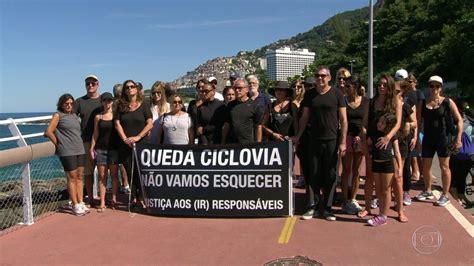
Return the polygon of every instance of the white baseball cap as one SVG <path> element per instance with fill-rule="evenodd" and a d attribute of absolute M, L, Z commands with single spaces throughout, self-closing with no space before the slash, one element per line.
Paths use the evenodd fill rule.
<path fill-rule="evenodd" d="M 429 79 L 428 83 L 435 82 L 437 82 L 441 84 L 442 86 L 443 84 L 443 79 L 439 76 L 431 76 Z"/>
<path fill-rule="evenodd" d="M 95 75 L 89 75 L 85 77 L 85 80 L 90 79 L 96 79 L 94 80 L 99 81 L 98 77 Z"/>
<path fill-rule="evenodd" d="M 398 70 L 397 70 L 394 77 L 396 81 L 403 80 L 407 78 L 408 76 L 408 72 L 404 69 L 400 69 Z"/>

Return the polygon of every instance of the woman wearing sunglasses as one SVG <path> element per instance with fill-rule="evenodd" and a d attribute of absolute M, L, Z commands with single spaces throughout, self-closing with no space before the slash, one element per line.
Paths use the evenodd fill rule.
<path fill-rule="evenodd" d="M 157 141 L 158 143 L 169 144 L 177 144 L 181 145 L 192 144 L 194 143 L 194 133 L 190 116 L 183 109 L 183 103 L 182 98 L 178 95 L 174 95 L 171 99 L 171 111 L 160 118 L 159 123 Z"/>
<path fill-rule="evenodd" d="M 451 172 L 449 166 L 450 155 L 452 151 L 458 151 L 462 147 L 461 138 L 463 127 L 463 121 L 459 112 L 454 102 L 447 97 L 442 96 L 443 81 L 441 77 L 437 76 L 431 76 L 428 82 L 428 89 L 429 93 L 427 99 L 423 101 L 421 109 L 421 117 L 423 124 L 423 131 L 424 135 L 422 143 L 423 178 L 424 180 L 425 190 L 416 197 L 417 200 L 423 201 L 433 199 L 434 195 L 431 190 L 431 178 L 432 180 L 431 168 L 433 157 L 436 151 L 438 156 L 441 172 L 443 189 L 442 194 L 435 204 L 439 206 L 445 206 L 451 202 L 447 195 L 450 187 L 451 179 Z M 453 118 L 456 123 L 457 131 L 453 126 Z M 452 142 L 448 141 L 451 139 L 455 140 Z"/>
<path fill-rule="evenodd" d="M 147 142 L 148 133 L 152 127 L 152 116 L 149 105 L 143 101 L 143 95 L 138 91 L 138 87 L 136 82 L 132 80 L 126 80 L 123 84 L 123 88 L 114 117 L 115 127 L 121 140 L 119 147 L 119 157 L 126 170 L 129 181 L 129 184 L 133 176 L 133 184 L 131 189 L 132 205 L 136 206 L 140 196 L 141 207 L 146 208 L 141 197 L 141 189 L 138 168 L 134 167 L 133 175 L 132 176 L 132 148 L 137 143 Z"/>
<path fill-rule="evenodd" d="M 53 114 L 52 119 L 44 135 L 56 146 L 56 154 L 58 155 L 67 177 L 67 184 L 69 196 L 73 204 L 72 211 L 77 216 L 81 216 L 89 212 L 83 201 L 83 184 L 82 177 L 86 158 L 81 136 L 81 130 L 78 116 L 73 112 L 74 100 L 73 96 L 69 94 L 64 94 L 59 99 L 57 105 L 57 112 Z"/>

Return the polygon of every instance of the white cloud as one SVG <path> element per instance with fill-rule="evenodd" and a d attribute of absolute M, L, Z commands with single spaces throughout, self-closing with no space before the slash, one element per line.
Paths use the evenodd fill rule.
<path fill-rule="evenodd" d="M 155 29 L 179 29 L 183 28 L 204 27 L 209 27 L 225 25 L 246 24 L 263 24 L 274 23 L 284 21 L 288 19 L 284 18 L 273 18 L 255 18 L 241 19 L 219 20 L 210 21 L 190 22 L 181 23 L 167 24 L 156 24 L 150 25 L 150 28 Z"/>

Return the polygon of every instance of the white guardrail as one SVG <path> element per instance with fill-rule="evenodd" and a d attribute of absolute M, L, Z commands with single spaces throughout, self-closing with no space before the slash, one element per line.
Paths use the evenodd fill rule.
<path fill-rule="evenodd" d="M 44 132 L 36 132 L 28 134 L 23 134 L 20 130 L 19 125 L 31 123 L 32 124 L 43 122 L 48 124 L 51 119 L 52 115 L 42 116 L 16 119 L 10 118 L 4 120 L 0 120 L 0 126 L 7 126 L 11 134 L 11 136 L 0 138 L 0 143 L 11 142 L 16 141 L 17 147 L 0 150 L 0 168 L 8 167 L 17 164 L 21 164 L 22 201 L 23 215 L 23 221 L 19 224 L 26 225 L 32 225 L 34 221 L 33 199 L 32 194 L 32 181 L 30 165 L 31 161 L 38 159 L 54 156 L 55 152 L 55 146 L 49 141 L 28 145 L 26 140 L 29 139 L 43 136 Z M 97 189 L 94 185 L 94 198 L 97 194 Z M 10 182 L 5 180 L 0 181 L 4 184 Z M 95 175 L 95 179 L 97 179 L 97 172 Z M 16 183 L 20 183 L 19 179 Z M 93 181 L 97 184 L 97 180 Z M 17 197 L 20 197 L 21 192 Z"/>
<path fill-rule="evenodd" d="M 45 120 L 50 121 L 52 117 L 51 115 L 48 116 L 44 116 L 27 118 L 15 119 L 10 118 L 5 120 L 0 120 L 0 125 L 7 125 L 12 135 L 11 137 L 0 138 L 0 142 L 16 141 L 18 147 L 27 147 L 28 145 L 25 139 L 42 136 L 44 132 L 40 132 L 31 134 L 23 135 L 18 127 L 18 123 L 36 122 Z M 13 160 L 7 165 L 2 165 L 2 167 L 17 163 L 23 163 L 22 169 L 23 193 L 23 224 L 30 225 L 34 223 L 33 214 L 32 192 L 31 185 L 31 175 L 29 159 L 27 162 L 16 162 Z M 23 155 L 28 154 L 27 150 L 24 151 L 20 150 L 12 151 L 14 150 L 6 150 L 1 153 L 12 153 L 11 155 L 15 153 Z M 0 158 L 12 158 L 16 156 L 11 156 L 7 154 L 3 154 Z M 49 156 L 54 154 L 54 148 L 53 153 L 45 156 Z"/>

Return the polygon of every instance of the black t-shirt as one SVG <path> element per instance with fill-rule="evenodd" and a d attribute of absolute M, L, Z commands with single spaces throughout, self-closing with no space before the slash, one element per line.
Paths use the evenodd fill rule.
<path fill-rule="evenodd" d="M 142 102 L 142 103 L 136 110 L 129 112 L 121 112 L 118 107 L 114 116 L 114 120 L 119 120 L 124 132 L 127 137 L 136 136 L 143 130 L 146 125 L 147 119 L 152 119 L 151 111 L 149 106 L 146 102 Z M 148 138 L 141 138 L 144 140 Z"/>
<path fill-rule="evenodd" d="M 337 139 L 339 126 L 339 117 L 338 108 L 346 107 L 346 105 L 343 94 L 339 89 L 331 88 L 324 94 L 320 94 L 314 89 L 306 91 L 302 104 L 303 107 L 310 108 L 311 118 L 310 116 L 311 132 L 311 138 L 319 140 L 330 140 Z"/>
<path fill-rule="evenodd" d="M 215 99 L 211 102 L 205 102 L 198 108 L 197 113 L 197 127 L 203 127 L 203 135 L 199 139 L 199 143 L 204 144 L 216 144 L 220 143 L 221 139 L 222 126 L 223 124 L 225 113 L 225 106 L 224 102 L 217 99 Z"/>
<path fill-rule="evenodd" d="M 78 114 L 81 120 L 81 128 L 82 134 L 81 136 L 84 141 L 88 142 L 92 140 L 92 138 L 94 127 L 94 119 L 96 115 L 100 113 L 102 109 L 102 105 L 99 97 L 95 98 L 91 98 L 85 95 L 75 100 L 74 107 L 74 113 Z"/>
<path fill-rule="evenodd" d="M 377 143 L 379 138 L 383 137 L 386 135 L 384 133 L 378 130 L 373 130 L 368 135 L 372 142 L 371 149 L 372 160 L 392 160 L 393 156 L 392 151 L 393 147 L 392 145 L 392 141 L 389 142 L 386 149 L 383 149 L 377 148 L 375 144 Z"/>
<path fill-rule="evenodd" d="M 228 103 L 225 120 L 226 123 L 227 121 L 230 125 L 230 134 L 232 135 L 227 138 L 232 142 L 241 143 L 241 144 L 254 143 L 256 142 L 255 135 L 255 127 L 262 123 L 263 113 L 262 109 L 256 105 L 252 98 L 244 102 L 241 102 L 237 100 Z"/>
<path fill-rule="evenodd" d="M 364 103 L 368 100 L 364 97 L 362 97 L 361 101 L 358 107 L 354 108 L 352 108 L 348 103 L 346 109 L 346 110 L 348 122 L 348 135 L 353 136 L 358 136 L 361 130 L 364 112 Z"/>
<path fill-rule="evenodd" d="M 417 92 L 412 90 L 406 92 L 403 98 L 404 102 L 405 103 L 411 106 L 411 107 L 417 104 L 418 100 Z"/>

